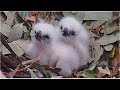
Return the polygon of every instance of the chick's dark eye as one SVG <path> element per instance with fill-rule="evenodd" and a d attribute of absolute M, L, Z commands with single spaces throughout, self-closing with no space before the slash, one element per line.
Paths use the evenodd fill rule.
<path fill-rule="evenodd" d="M 70 35 L 75 35 L 75 32 L 74 31 L 70 31 Z"/>
<path fill-rule="evenodd" d="M 44 40 L 45 39 L 49 39 L 49 35 L 43 35 Z"/>
<path fill-rule="evenodd" d="M 35 30 L 35 35 L 37 33 Z"/>
<path fill-rule="evenodd" d="M 60 27 L 62 29 L 63 29 L 61 25 Z"/>

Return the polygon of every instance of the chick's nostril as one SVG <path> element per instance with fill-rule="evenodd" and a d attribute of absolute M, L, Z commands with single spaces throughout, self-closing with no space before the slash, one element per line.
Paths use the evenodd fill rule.
<path fill-rule="evenodd" d="M 62 31 L 62 35 L 64 36 L 68 36 L 69 34 L 67 30 L 63 30 L 65 31 Z"/>
<path fill-rule="evenodd" d="M 68 31 L 68 29 L 66 28 L 64 28 L 64 31 Z"/>

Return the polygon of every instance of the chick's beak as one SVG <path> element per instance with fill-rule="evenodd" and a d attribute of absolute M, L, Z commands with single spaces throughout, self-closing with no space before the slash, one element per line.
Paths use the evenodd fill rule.
<path fill-rule="evenodd" d="M 42 32 L 40 31 L 38 31 L 35 36 L 35 38 L 39 41 L 43 40 L 42 39 Z"/>
<path fill-rule="evenodd" d="M 66 37 L 69 36 L 69 33 L 67 28 L 64 28 L 62 31 L 62 35 Z"/>

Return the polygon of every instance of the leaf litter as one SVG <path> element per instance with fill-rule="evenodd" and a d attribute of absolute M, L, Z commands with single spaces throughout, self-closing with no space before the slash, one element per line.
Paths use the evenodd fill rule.
<path fill-rule="evenodd" d="M 0 33 L 2 33 L 7 43 L 20 60 L 21 58 L 20 66 L 13 69 L 7 65 L 8 64 L 3 61 L 5 61 L 3 57 L 1 61 L 2 64 L 1 71 L 8 74 L 4 74 L 6 77 L 11 78 L 64 78 L 63 76 L 59 76 L 58 73 L 61 69 L 59 68 L 53 68 L 48 66 L 42 65 L 37 62 L 37 60 L 33 59 L 32 60 L 26 55 L 25 50 L 25 49 L 30 42 L 30 38 L 31 28 L 33 24 L 39 21 L 45 21 L 52 24 L 57 25 L 59 21 L 63 16 L 70 15 L 74 16 L 78 18 L 78 20 L 83 22 L 83 24 L 88 31 L 90 35 L 90 51 L 89 49 L 90 55 L 90 59 L 91 59 L 88 65 L 88 67 L 82 70 L 77 70 L 73 72 L 73 74 L 72 78 L 119 78 L 120 66 L 119 68 L 120 59 L 120 55 L 119 51 L 120 47 L 119 41 L 120 41 L 119 35 L 120 37 L 119 27 L 120 29 L 120 24 L 116 21 L 119 20 L 119 13 L 118 16 L 114 16 L 112 17 L 110 16 L 104 20 L 105 17 L 100 17 L 98 16 L 94 18 L 95 13 L 75 12 L 35 12 L 37 11 L 29 12 L 25 12 L 19 11 L 17 15 L 21 18 L 19 20 L 17 17 L 16 16 L 16 12 L 12 11 L 7 11 L 9 12 L 2 12 L 2 18 L 0 22 Z M 12 53 L 8 47 L 4 46 L 3 41 L 0 45 L 0 51 L 3 55 L 8 57 L 11 61 L 12 63 L 13 59 L 9 58 Z M 7 67 L 9 68 L 11 68 L 11 72 L 6 71 Z M 94 15 L 92 16 L 87 17 L 89 16 L 88 15 Z M 103 11 L 101 14 L 104 15 Z M 5 65 L 7 66 L 6 68 Z M 70 77 L 65 77 L 68 78 Z"/>

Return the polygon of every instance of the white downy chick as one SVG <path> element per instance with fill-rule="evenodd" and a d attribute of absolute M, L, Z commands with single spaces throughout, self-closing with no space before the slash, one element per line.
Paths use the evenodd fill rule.
<path fill-rule="evenodd" d="M 31 43 L 28 47 L 28 52 L 32 54 L 29 54 L 34 57 L 35 57 L 39 56 L 40 58 L 39 57 L 39 62 L 44 65 L 47 65 L 52 67 L 61 68 L 61 71 L 59 73 L 60 75 L 65 76 L 71 76 L 74 69 L 75 70 L 79 68 L 80 61 L 79 63 L 79 57 L 75 50 L 72 47 L 61 42 L 60 42 L 58 38 L 60 33 L 56 29 L 53 25 L 45 23 L 38 23 L 33 26 L 33 30 L 35 33 L 35 37 L 33 41 L 31 41 Z"/>
<path fill-rule="evenodd" d="M 62 41 L 67 44 L 70 45 L 75 48 L 75 49 L 78 53 L 81 59 L 80 58 L 81 64 L 82 66 L 82 64 L 84 65 L 88 63 L 89 61 L 89 35 L 87 31 L 82 24 L 73 17 L 69 16 L 65 17 L 63 17 L 60 21 L 59 25 L 59 29 L 61 32 L 62 37 L 61 38 Z"/>
<path fill-rule="evenodd" d="M 1 69 L 0 72 L 0 78 L 6 78 L 2 73 Z"/>

